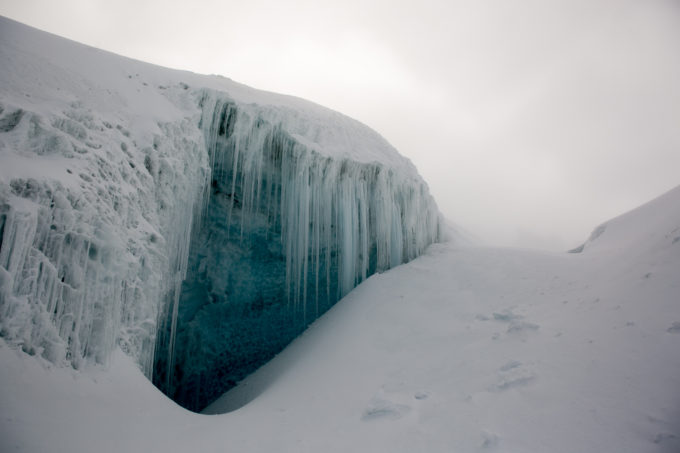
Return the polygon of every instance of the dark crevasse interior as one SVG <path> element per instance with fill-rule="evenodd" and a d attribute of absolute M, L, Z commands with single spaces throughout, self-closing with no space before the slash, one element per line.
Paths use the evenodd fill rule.
<path fill-rule="evenodd" d="M 233 194 L 215 179 L 212 183 L 209 205 L 203 228 L 192 240 L 187 278 L 183 283 L 178 309 L 172 375 L 168 376 L 168 350 L 161 350 L 157 357 L 154 382 L 177 402 L 188 409 L 198 411 L 268 360 L 299 334 L 305 326 L 301 318 L 287 306 L 285 290 L 285 258 L 283 254 L 279 228 L 270 228 L 263 215 L 249 221 L 249 227 L 242 232 L 240 227 L 243 214 L 237 202 L 240 189 Z M 234 204 L 231 215 L 229 215 L 232 199 Z M 165 328 L 169 337 L 170 323 Z"/>
<path fill-rule="evenodd" d="M 201 222 L 192 235 L 187 272 L 178 295 L 170 294 L 159 324 L 153 374 L 153 383 L 184 408 L 199 411 L 279 352 L 312 322 L 367 276 L 413 258 L 428 244 L 437 239 L 438 229 L 428 195 L 417 192 L 423 188 L 398 187 L 388 171 L 377 165 L 329 159 L 306 149 L 280 127 L 241 106 L 205 95 L 201 102 L 204 112 L 201 122 L 209 149 L 212 177 L 206 192 Z M 417 231 L 416 224 L 429 226 L 429 232 L 423 235 Z M 424 196 L 427 202 L 417 201 Z"/>
<path fill-rule="evenodd" d="M 157 355 L 154 382 L 179 404 L 191 410 L 199 411 L 275 355 L 303 331 L 307 324 L 328 308 L 337 298 L 330 298 L 326 290 L 306 320 L 300 307 L 290 303 L 286 293 L 286 260 L 283 253 L 279 221 L 260 213 L 245 221 L 239 201 L 240 188 L 233 194 L 214 178 L 211 185 L 210 199 L 203 227 L 192 241 L 187 278 L 183 283 L 178 309 L 172 375 L 168 376 L 168 362 L 167 345 Z M 331 283 L 331 292 L 335 295 L 337 285 Z M 165 328 L 167 338 L 171 327 L 169 321 Z M 242 231 L 241 223 L 248 224 Z"/>
<path fill-rule="evenodd" d="M 222 139 L 216 146 L 207 205 L 200 230 L 194 234 L 191 242 L 187 275 L 182 285 L 177 312 L 174 339 L 172 313 L 167 315 L 159 336 L 153 382 L 176 402 L 190 410 L 199 411 L 279 352 L 339 298 L 337 282 L 327 277 L 337 274 L 336 251 L 331 251 L 330 267 L 325 259 L 319 266 L 319 282 L 313 275 L 315 301 L 309 309 L 291 301 L 286 286 L 286 256 L 283 249 L 280 214 L 282 155 L 291 152 L 291 140 L 279 130 L 273 128 L 266 133 L 268 145 L 262 154 L 259 206 L 243 207 L 247 180 L 234 166 L 240 151 L 234 141 L 228 141 L 236 122 L 236 107 L 227 103 L 219 113 L 218 137 Z M 168 351 L 173 341 L 173 352 Z"/>

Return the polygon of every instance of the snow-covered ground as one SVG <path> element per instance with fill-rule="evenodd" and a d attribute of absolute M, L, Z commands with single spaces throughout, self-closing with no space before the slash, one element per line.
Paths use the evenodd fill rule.
<path fill-rule="evenodd" d="M 344 168 L 343 160 L 389 169 L 400 195 L 417 186 L 422 196 L 410 199 L 426 213 L 437 212 L 413 166 L 374 132 L 345 116 L 295 98 L 259 92 L 224 78 L 167 70 L 69 42 L 0 18 L 0 215 L 3 245 L 0 251 L 0 334 L 9 341 L 0 343 L 0 450 L 33 452 L 154 451 L 249 452 L 415 452 L 678 452 L 680 443 L 680 187 L 634 211 L 599 226 L 578 253 L 551 253 L 464 245 L 462 240 L 431 246 L 423 257 L 367 279 L 272 361 L 207 409 L 208 416 L 190 413 L 169 400 L 146 379 L 140 367 L 149 371 L 159 307 L 185 267 L 192 212 L 210 167 L 203 134 L 197 126 L 202 114 L 196 101 L 205 90 L 226 93 L 242 110 L 285 129 L 299 146 Z M 415 208 L 404 231 L 416 231 L 423 218 Z M 355 201 L 350 181 L 344 180 L 348 207 Z M 115 348 L 110 366 L 102 366 L 117 343 L 132 357 Z M 405 243 L 424 248 L 430 239 Z"/>
<path fill-rule="evenodd" d="M 237 410 L 219 415 L 197 415 L 181 409 L 156 390 L 124 355 L 118 353 L 109 370 L 94 367 L 81 372 L 52 367 L 4 345 L 0 350 L 0 426 L 3 451 L 59 452 L 123 451 L 284 452 L 417 452 L 676 452 L 680 450 L 680 187 L 634 211 L 608 222 L 580 253 L 555 253 L 446 244 L 432 245 L 425 256 L 382 274 L 374 275 L 344 298 L 290 347 L 207 410 L 213 413 L 240 406 Z"/>

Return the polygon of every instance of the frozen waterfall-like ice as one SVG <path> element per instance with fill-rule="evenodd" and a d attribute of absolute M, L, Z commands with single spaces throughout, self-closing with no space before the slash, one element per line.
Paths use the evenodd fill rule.
<path fill-rule="evenodd" d="M 92 49 L 0 19 L 0 104 L 0 335 L 9 343 L 56 363 L 80 367 L 88 363 L 105 363 L 117 345 L 136 359 L 146 374 L 184 406 L 197 409 L 269 358 L 356 285 L 371 275 L 416 257 L 440 236 L 440 220 L 436 205 L 412 164 L 369 128 L 338 113 L 296 98 L 257 91 L 226 79 L 172 71 Z"/>
<path fill-rule="evenodd" d="M 187 276 L 177 308 L 168 309 L 158 346 L 155 382 L 178 402 L 192 409 L 200 409 L 277 353 L 312 321 L 368 276 L 414 258 L 439 237 L 439 213 L 423 182 L 414 177 L 410 166 L 391 168 L 376 162 L 363 162 L 328 156 L 291 134 L 286 115 L 251 105 L 239 105 L 227 97 L 206 90 L 199 101 L 203 111 L 201 126 L 205 134 L 212 174 L 203 209 L 201 228 L 194 232 Z"/>

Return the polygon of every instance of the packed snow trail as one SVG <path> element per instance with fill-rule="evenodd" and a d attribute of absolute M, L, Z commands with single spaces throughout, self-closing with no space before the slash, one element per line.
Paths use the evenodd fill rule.
<path fill-rule="evenodd" d="M 607 223 L 607 230 L 580 254 L 459 246 L 450 243 L 431 246 L 425 256 L 387 272 L 373 276 L 349 294 L 282 353 L 206 411 L 218 413 L 248 402 L 236 411 L 214 416 L 192 414 L 175 406 L 149 384 L 127 359 L 119 355 L 109 371 L 94 369 L 78 375 L 63 369 L 44 369 L 34 360 L 6 347 L 2 347 L 1 395 L 3 443 L 37 452 L 133 451 L 336 452 L 356 451 L 375 452 L 582 452 L 677 452 L 680 446 L 680 300 L 680 187 L 640 209 Z"/>

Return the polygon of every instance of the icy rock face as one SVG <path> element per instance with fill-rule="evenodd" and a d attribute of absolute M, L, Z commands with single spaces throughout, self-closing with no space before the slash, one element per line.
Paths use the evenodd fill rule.
<path fill-rule="evenodd" d="M 409 163 L 391 168 L 381 164 L 326 156 L 316 145 L 291 133 L 299 123 L 285 123 L 296 114 L 239 103 L 206 90 L 199 101 L 203 111 L 201 126 L 205 134 L 212 174 L 200 227 L 193 235 L 188 270 L 177 309 L 169 310 L 159 337 L 154 382 L 183 406 L 198 411 L 278 352 L 310 323 L 369 275 L 413 259 L 439 237 L 440 221 L 438 211 L 425 186 Z M 313 127 L 304 134 L 317 138 Z"/>

